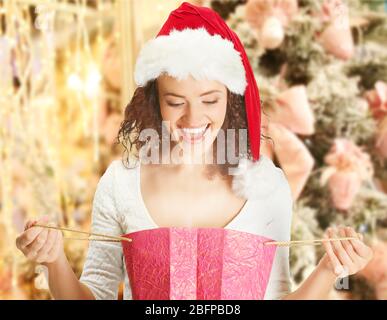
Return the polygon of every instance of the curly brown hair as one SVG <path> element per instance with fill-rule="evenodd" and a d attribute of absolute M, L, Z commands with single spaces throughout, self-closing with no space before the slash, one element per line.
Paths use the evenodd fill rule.
<path fill-rule="evenodd" d="M 161 146 L 163 137 L 162 134 L 162 118 L 160 110 L 159 100 L 156 80 L 152 80 L 142 87 L 137 87 L 131 100 L 125 109 L 124 118 L 122 122 L 118 133 L 117 142 L 123 146 L 124 152 L 123 162 L 125 166 L 130 165 L 130 154 L 134 155 L 136 159 L 139 159 L 139 150 L 149 142 L 139 138 L 142 130 L 151 128 L 157 131 L 160 138 L 159 146 Z M 234 156 L 238 158 L 243 156 L 251 159 L 251 153 L 249 139 L 245 142 L 247 146 L 247 150 L 242 154 L 239 147 L 239 129 L 247 129 L 247 119 L 245 109 L 244 96 L 232 93 L 227 88 L 227 103 L 225 119 L 221 129 L 235 129 L 235 139 L 230 140 L 225 137 L 226 141 L 226 148 L 232 143 L 236 153 Z M 209 170 L 209 176 L 211 177 L 218 171 L 223 177 L 227 175 L 229 167 L 236 167 L 238 164 L 231 164 L 227 159 L 224 165 L 211 164 L 207 166 Z M 214 142 L 213 155 L 216 159 L 217 145 L 217 138 Z"/>

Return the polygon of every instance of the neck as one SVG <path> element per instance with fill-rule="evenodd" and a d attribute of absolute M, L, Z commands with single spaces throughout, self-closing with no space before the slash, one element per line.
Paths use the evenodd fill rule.
<path fill-rule="evenodd" d="M 214 165 L 213 152 L 212 147 L 205 151 L 199 148 L 184 149 L 177 143 L 172 143 L 170 148 L 161 148 L 160 153 L 160 158 L 161 164 L 181 166 L 187 166 L 190 171 L 195 170 L 200 167 L 203 169 L 210 165 Z"/>
<path fill-rule="evenodd" d="M 182 156 L 176 152 L 176 144 L 173 144 L 170 149 L 159 148 L 158 163 L 149 163 L 158 166 L 160 165 L 164 168 L 172 171 L 176 174 L 189 179 L 193 177 L 201 177 L 211 172 L 216 174 L 217 169 L 224 165 L 214 163 L 214 159 L 211 157 L 213 153 L 212 147 L 204 153 L 200 155 L 196 158 L 191 157 L 188 155 Z"/>

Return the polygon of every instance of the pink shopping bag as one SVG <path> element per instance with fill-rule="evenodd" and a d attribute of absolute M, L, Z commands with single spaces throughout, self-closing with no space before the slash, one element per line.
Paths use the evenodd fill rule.
<path fill-rule="evenodd" d="M 123 241 L 122 243 L 126 267 L 134 300 L 227 300 L 236 299 L 252 300 L 263 299 L 271 271 L 276 249 L 275 245 L 264 245 L 263 243 L 272 239 L 245 232 L 221 228 L 212 228 L 167 227 L 144 230 L 130 233 L 122 236 L 133 239 L 131 242 Z"/>

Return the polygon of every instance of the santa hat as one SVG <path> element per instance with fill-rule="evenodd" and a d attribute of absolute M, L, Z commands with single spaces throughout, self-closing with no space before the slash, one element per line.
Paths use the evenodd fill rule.
<path fill-rule="evenodd" d="M 183 79 L 190 75 L 197 80 L 204 79 L 216 80 L 222 83 L 233 93 L 244 95 L 250 145 L 253 161 L 258 160 L 260 156 L 260 124 L 261 120 L 259 92 L 252 69 L 243 46 L 237 35 L 232 31 L 218 14 L 209 8 L 197 6 L 184 2 L 175 10 L 171 12 L 168 18 L 155 38 L 147 42 L 142 48 L 137 59 L 135 70 L 135 81 L 138 86 L 144 86 L 148 81 L 153 80 L 165 72 L 169 75 L 178 79 Z"/>

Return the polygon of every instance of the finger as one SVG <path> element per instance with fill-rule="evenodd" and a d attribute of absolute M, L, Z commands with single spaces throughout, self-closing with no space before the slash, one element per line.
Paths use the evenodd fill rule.
<path fill-rule="evenodd" d="M 50 219 L 49 218 L 47 215 L 44 215 L 35 222 L 34 225 L 37 224 L 47 225 L 48 224 Z"/>
<path fill-rule="evenodd" d="M 54 245 L 56 240 L 56 231 L 51 229 L 47 231 L 47 237 L 45 242 L 41 249 L 38 252 L 36 258 L 36 262 L 40 263 L 46 261 L 48 257 L 50 251 Z"/>
<path fill-rule="evenodd" d="M 36 227 L 32 228 L 34 225 L 38 223 L 45 224 L 48 222 L 48 216 L 42 216 L 40 219 L 36 220 L 32 220 L 28 222 L 27 223 L 25 227 L 26 227 L 26 229 L 21 236 L 17 238 L 16 243 L 17 247 L 22 250 L 23 249 L 32 243 L 39 235 L 43 230 L 43 228 Z"/>
<path fill-rule="evenodd" d="M 17 238 L 16 243 L 17 247 L 22 250 L 32 243 L 40 234 L 43 230 L 43 228 L 40 228 L 36 227 L 34 228 L 30 228 L 25 231 Z"/>
<path fill-rule="evenodd" d="M 362 240 L 355 239 L 357 240 L 350 240 L 352 246 L 357 254 L 364 259 L 366 259 L 369 257 L 371 249 L 362 242 Z M 359 235 L 353 230 L 349 230 L 349 233 L 351 237 L 354 237 L 359 238 Z M 361 234 L 360 238 L 362 239 L 363 236 Z"/>
<path fill-rule="evenodd" d="M 24 231 L 25 231 L 30 228 L 31 228 L 32 225 L 37 223 L 37 220 L 28 220 L 25 225 L 24 227 Z"/>
<path fill-rule="evenodd" d="M 34 225 L 39 224 L 45 225 L 46 224 L 49 222 L 49 217 L 45 215 L 36 220 L 36 219 L 28 221 L 25 227 L 26 229 L 24 230 L 27 230 L 33 227 Z"/>
<path fill-rule="evenodd" d="M 340 242 L 342 246 L 349 256 L 356 254 L 354 251 L 352 246 L 349 240 L 341 240 Z M 340 227 L 338 231 L 339 236 L 343 238 L 349 237 L 348 236 L 347 229 L 350 229 L 350 227 Z"/>
<path fill-rule="evenodd" d="M 46 215 L 41 216 L 39 219 L 34 219 L 29 221 L 26 226 L 27 228 L 28 229 L 37 224 L 44 224 L 44 225 L 48 223 L 49 221 L 49 217 Z"/>
<path fill-rule="evenodd" d="M 354 264 L 358 265 L 362 264 L 364 259 L 363 259 L 356 253 L 349 240 L 341 240 L 342 244 L 346 252 Z M 340 236 L 343 237 L 351 237 L 350 230 L 353 228 L 347 227 L 340 229 Z"/>
<path fill-rule="evenodd" d="M 333 241 L 333 248 L 342 265 L 344 265 L 350 268 L 354 267 L 354 263 L 353 262 L 348 255 L 343 246 L 341 240 L 335 240 L 337 241 Z M 339 237 L 339 229 L 338 231 L 335 227 L 332 232 L 332 237 Z"/>
<path fill-rule="evenodd" d="M 343 268 L 333 249 L 332 244 L 330 241 L 324 241 L 323 244 L 327 253 L 334 270 L 335 274 L 338 275 L 342 273 L 343 269 Z M 324 236 L 325 239 L 329 239 L 330 237 L 330 229 L 329 227 L 325 235 Z"/>
<path fill-rule="evenodd" d="M 61 239 L 60 240 L 61 234 L 59 231 L 56 231 L 55 234 L 55 241 L 53 246 L 49 252 L 48 253 L 48 258 L 47 262 L 53 262 L 58 256 L 59 251 L 61 247 L 60 245 Z"/>
<path fill-rule="evenodd" d="M 48 229 L 44 229 L 36 238 L 31 244 L 26 247 L 26 250 L 31 251 L 33 251 L 37 253 L 42 249 L 46 242 L 48 234 Z"/>

